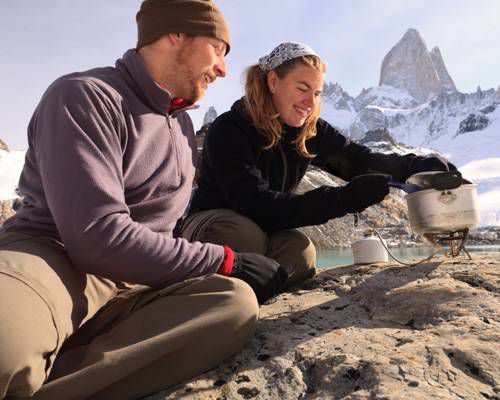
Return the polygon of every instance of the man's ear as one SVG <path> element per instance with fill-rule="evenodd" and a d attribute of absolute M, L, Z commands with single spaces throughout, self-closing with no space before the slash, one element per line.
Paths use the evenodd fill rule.
<path fill-rule="evenodd" d="M 275 91 L 278 80 L 278 77 L 275 71 L 272 70 L 267 73 L 267 84 L 269 89 L 271 93 L 274 93 Z"/>
<path fill-rule="evenodd" d="M 175 46 L 180 44 L 184 39 L 184 34 L 180 33 L 168 33 L 167 36 L 170 43 Z"/>

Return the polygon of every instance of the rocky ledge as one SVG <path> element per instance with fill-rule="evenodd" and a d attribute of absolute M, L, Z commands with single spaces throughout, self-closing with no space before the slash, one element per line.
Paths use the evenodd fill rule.
<path fill-rule="evenodd" d="M 461 257 L 454 259 L 436 258 L 427 263 L 409 267 L 392 265 L 347 266 L 324 271 L 291 292 L 282 294 L 261 308 L 261 316 L 255 336 L 243 351 L 214 370 L 169 391 L 150 396 L 148 400 L 173 399 L 452 399 L 500 399 L 500 253 L 483 253 L 470 260 Z"/>

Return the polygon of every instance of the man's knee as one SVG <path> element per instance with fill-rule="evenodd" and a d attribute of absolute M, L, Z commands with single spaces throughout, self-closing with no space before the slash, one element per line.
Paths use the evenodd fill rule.
<path fill-rule="evenodd" d="M 254 292 L 250 286 L 242 280 L 234 278 L 228 278 L 229 282 L 230 288 L 227 292 L 229 296 L 227 304 L 227 312 L 226 316 L 230 331 L 234 331 L 241 335 L 243 341 L 245 341 L 253 335 L 259 315 L 259 306 Z"/>
<path fill-rule="evenodd" d="M 57 346 L 57 333 L 53 324 L 51 311 L 36 293 L 24 283 L 12 277 L 0 274 L 0 330 L 0 398 L 4 398 L 7 394 L 12 396 L 27 397 L 32 395 L 42 386 L 50 369 L 50 359 Z"/>
<path fill-rule="evenodd" d="M 32 396 L 42 385 L 45 379 L 45 366 L 41 354 L 29 354 L 29 348 L 21 344 L 15 343 L 6 343 L 5 338 L 0 336 L 2 343 L 2 350 L 0 353 L 0 398 L 4 398 L 6 395 L 10 395 L 22 397 Z M 11 332 L 10 337 L 15 336 L 15 332 Z M 4 336 L 2 331 L 0 335 Z"/>

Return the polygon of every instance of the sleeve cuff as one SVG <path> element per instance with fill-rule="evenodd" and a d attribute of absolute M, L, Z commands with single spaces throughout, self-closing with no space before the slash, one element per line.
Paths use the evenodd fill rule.
<path fill-rule="evenodd" d="M 227 246 L 223 246 L 224 248 L 224 258 L 222 263 L 217 272 L 219 274 L 226 276 L 230 276 L 233 268 L 234 260 L 234 254 L 233 250 L 229 247 Z"/>

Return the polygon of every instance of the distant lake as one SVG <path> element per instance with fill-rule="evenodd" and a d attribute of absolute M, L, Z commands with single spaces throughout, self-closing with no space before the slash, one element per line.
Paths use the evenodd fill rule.
<path fill-rule="evenodd" d="M 323 250 L 319 250 L 317 256 L 317 267 L 320 269 L 329 268 L 342 265 L 348 265 L 353 263 L 352 248 L 345 248 L 347 249 Z M 431 255 L 433 251 L 433 247 L 421 246 L 423 247 L 411 247 L 389 248 L 389 249 L 394 256 L 403 261 L 416 260 L 418 261 Z M 500 252 L 500 245 L 469 245 L 465 247 L 470 253 L 477 252 Z M 389 262 L 395 262 L 393 261 L 389 255 Z"/>

